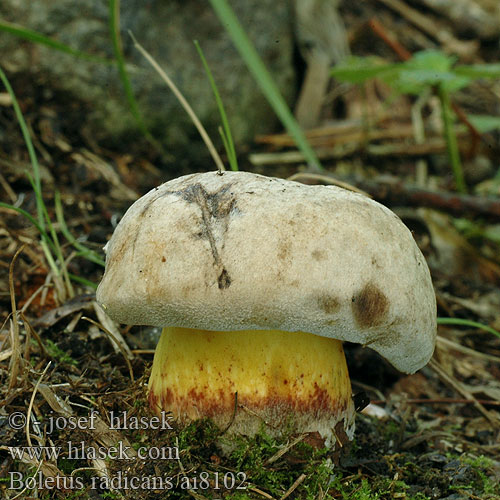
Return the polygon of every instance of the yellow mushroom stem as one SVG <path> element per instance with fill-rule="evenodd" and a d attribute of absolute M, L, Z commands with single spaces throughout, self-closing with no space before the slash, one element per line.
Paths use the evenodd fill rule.
<path fill-rule="evenodd" d="M 225 426 L 231 422 L 233 431 L 249 434 L 256 432 L 263 421 L 272 429 L 281 429 L 291 424 L 300 432 L 319 432 L 323 438 L 335 437 L 335 428 L 339 423 L 349 436 L 352 432 L 354 410 L 351 395 L 351 386 L 341 341 L 301 332 L 286 332 L 274 330 L 246 330 L 225 332 L 198 330 L 176 327 L 165 327 L 155 353 L 149 385 L 149 401 L 154 412 L 170 411 L 177 420 L 183 422 L 209 416 L 220 426 Z M 238 410 L 234 418 L 236 392 Z"/>

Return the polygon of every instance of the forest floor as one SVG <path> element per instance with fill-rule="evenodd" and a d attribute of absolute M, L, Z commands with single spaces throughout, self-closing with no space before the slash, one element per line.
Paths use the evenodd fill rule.
<path fill-rule="evenodd" d="M 112 150 L 95 143 L 63 118 L 68 104 L 63 96 L 44 97 L 43 90 L 14 79 L 13 85 L 29 128 L 39 162 L 44 205 L 61 248 L 50 248 L 32 221 L 12 207 L 0 206 L 0 458 L 0 495 L 4 498 L 69 498 L 326 499 L 392 499 L 425 500 L 500 499 L 500 335 L 500 241 L 499 131 L 478 134 L 465 123 L 458 129 L 468 194 L 457 194 L 440 131 L 418 143 L 411 132 L 414 99 L 404 95 L 391 102 L 390 111 L 382 105 L 390 92 L 385 84 L 372 82 L 362 89 L 342 86 L 336 90 L 351 121 L 324 123 L 308 136 L 323 158 L 324 173 L 306 169 L 287 135 L 260 136 L 240 164 L 242 169 L 285 178 L 300 173 L 298 180 L 310 183 L 347 183 L 392 208 L 412 231 L 429 264 L 435 288 L 440 322 L 436 349 L 432 362 L 413 376 L 400 374 L 372 350 L 349 344 L 345 348 L 354 391 L 372 402 L 357 414 L 355 440 L 336 452 L 316 446 L 307 436 L 284 435 L 275 439 L 262 432 L 252 438 L 231 438 L 207 420 L 171 430 L 109 428 L 111 415 L 126 411 L 129 417 L 150 419 L 146 390 L 159 329 L 144 327 L 119 327 L 110 321 L 95 304 L 95 287 L 102 275 L 103 248 L 126 209 L 137 198 L 165 180 L 201 169 L 199 165 L 164 163 L 143 140 L 125 150 Z M 37 200 L 32 186 L 33 168 L 7 92 L 0 95 L 0 200 L 37 218 Z M 499 108 L 498 82 L 480 82 L 455 95 L 456 103 L 468 111 Z M 431 95 L 424 106 L 423 118 L 431 123 L 440 106 Z M 367 129 L 356 120 L 368 110 L 378 116 Z M 140 461 L 136 455 L 140 449 L 169 456 Z M 223 454 L 219 445 L 222 439 L 232 440 L 232 453 Z M 69 442 L 80 445 L 80 453 L 71 453 Z M 128 457 L 120 457 L 120 447 L 128 447 Z M 52 267 L 47 254 L 56 255 Z"/>

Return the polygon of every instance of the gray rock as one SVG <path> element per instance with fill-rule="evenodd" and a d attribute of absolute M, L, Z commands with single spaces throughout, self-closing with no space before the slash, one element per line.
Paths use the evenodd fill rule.
<path fill-rule="evenodd" d="M 226 108 L 236 142 L 248 141 L 257 133 L 269 131 L 278 122 L 208 2 L 192 0 L 121 0 L 121 32 L 126 59 L 130 66 L 133 86 L 144 120 L 155 137 L 169 149 L 176 147 L 179 152 L 188 150 L 194 154 L 202 147 L 190 120 L 168 88 L 135 48 L 128 34 L 129 29 L 167 72 L 184 94 L 216 142 L 220 144 L 217 128 L 221 123 L 209 83 L 193 43 L 194 38 L 199 40 L 214 75 Z M 2 55 L 2 66 L 11 74 L 25 75 L 52 90 L 68 92 L 71 97 L 88 105 L 89 114 L 73 117 L 92 130 L 95 139 L 118 141 L 138 130 L 128 107 L 116 67 L 84 60 L 35 44 L 23 41 L 10 34 L 0 32 L 0 51 Z M 107 58 L 113 58 L 113 47 L 109 32 L 109 16 L 107 3 L 90 0 L 36 0 L 1 0 L 0 18 L 52 37 L 76 49 Z M 292 63 L 293 49 L 293 23 L 290 3 L 271 0 L 233 0 L 231 4 L 285 97 L 290 100 L 295 92 L 295 77 Z"/>

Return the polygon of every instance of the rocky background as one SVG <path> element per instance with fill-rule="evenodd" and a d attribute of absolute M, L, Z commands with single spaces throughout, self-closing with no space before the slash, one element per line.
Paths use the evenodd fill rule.
<path fill-rule="evenodd" d="M 236 143 L 241 144 L 249 141 L 258 133 L 270 132 L 275 128 L 277 120 L 207 1 L 122 0 L 120 7 L 120 20 L 123 49 L 138 105 L 146 125 L 156 139 L 174 156 L 206 157 L 206 150 L 189 118 L 166 85 L 134 46 L 129 30 L 151 54 L 177 85 L 213 138 L 218 141 L 219 115 L 208 79 L 192 40 L 198 40 L 205 54 L 224 102 Z M 65 94 L 69 102 L 66 114 L 58 119 L 75 122 L 97 141 L 116 145 L 137 137 L 137 125 L 130 111 L 116 66 L 82 60 L 38 44 L 22 41 L 10 34 L 0 32 L 0 50 L 3 68 L 12 76 L 42 90 L 45 97 L 50 99 L 56 94 Z M 31 1 L 3 0 L 0 4 L 0 18 L 54 38 L 80 51 L 111 60 L 114 56 L 107 2 L 97 2 L 93 0 L 43 0 Z M 231 5 L 285 98 L 291 103 L 296 93 L 296 74 L 293 64 L 294 55 L 292 5 L 287 1 L 259 0 L 235 0 Z M 76 102 L 85 104 L 88 112 L 83 113 Z"/>

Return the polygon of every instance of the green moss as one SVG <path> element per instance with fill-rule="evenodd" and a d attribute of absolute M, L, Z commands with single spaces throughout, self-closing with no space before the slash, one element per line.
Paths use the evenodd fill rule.
<path fill-rule="evenodd" d="M 468 465 L 473 469 L 474 476 L 468 484 L 457 486 L 456 489 L 469 489 L 480 492 L 487 495 L 491 495 L 492 498 L 496 497 L 496 498 L 500 497 L 500 485 L 498 479 L 500 473 L 499 466 L 493 460 L 482 455 L 478 456 L 469 456 L 465 455 L 460 457 L 461 463 Z M 495 464 L 497 468 L 496 477 L 493 479 L 494 471 Z"/>
<path fill-rule="evenodd" d="M 68 364 L 75 366 L 79 363 L 64 351 L 55 343 L 51 339 L 46 339 L 45 344 L 47 351 L 51 356 L 60 362 Z"/>

